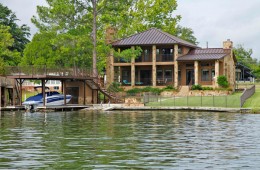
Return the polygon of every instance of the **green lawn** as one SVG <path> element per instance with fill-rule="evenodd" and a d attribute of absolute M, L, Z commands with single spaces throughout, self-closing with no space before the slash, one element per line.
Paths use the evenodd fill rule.
<path fill-rule="evenodd" d="M 245 108 L 251 108 L 260 109 L 260 87 L 258 86 L 256 86 L 256 91 L 254 95 L 248 99 L 246 101 L 243 106 Z"/>
<path fill-rule="evenodd" d="M 174 97 L 162 97 L 154 98 L 154 102 L 150 102 L 145 105 L 147 106 L 180 106 L 199 107 L 220 107 L 239 108 L 240 106 L 240 97 L 242 93 L 234 93 L 234 94 L 227 96 L 202 96 Z"/>

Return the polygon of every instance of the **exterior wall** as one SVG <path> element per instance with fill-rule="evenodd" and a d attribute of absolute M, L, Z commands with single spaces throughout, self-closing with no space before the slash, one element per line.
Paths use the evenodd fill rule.
<path fill-rule="evenodd" d="M 66 88 L 71 87 L 78 87 L 79 89 L 78 103 L 81 104 L 85 104 L 83 103 L 84 101 L 84 84 L 83 82 L 75 81 L 73 82 L 66 82 Z M 86 92 L 85 95 L 86 104 L 98 103 L 97 102 L 97 92 L 94 92 L 97 90 L 94 90 L 93 95 L 93 99 L 92 96 L 92 89 L 87 85 L 86 84 L 85 91 Z"/>
<path fill-rule="evenodd" d="M 123 78 L 122 74 L 122 70 L 128 68 L 131 70 L 131 74 L 129 78 L 131 83 L 131 86 L 134 87 L 136 86 L 135 81 L 141 81 L 140 72 L 145 69 L 150 70 L 152 74 L 150 78 L 151 78 L 151 84 L 149 85 L 156 86 L 162 86 L 158 82 L 156 74 L 157 74 L 156 70 L 169 68 L 172 69 L 172 83 L 175 87 L 187 85 L 187 70 L 193 70 L 196 78 L 196 83 L 194 78 L 194 84 L 199 84 L 205 86 L 210 86 L 217 87 L 216 79 L 220 75 L 226 75 L 231 86 L 233 87 L 235 83 L 235 63 L 232 54 L 224 58 L 225 59 L 218 60 L 218 66 L 216 66 L 216 60 L 206 61 L 198 61 L 195 66 L 195 61 L 179 62 L 176 61 L 177 58 L 188 53 L 191 49 L 188 47 L 181 46 L 182 50 L 181 54 L 177 53 L 179 48 L 178 45 L 164 47 L 166 48 L 170 48 L 174 49 L 174 61 L 166 62 L 159 61 L 155 61 L 155 49 L 162 49 L 163 46 L 155 46 L 143 47 L 152 51 L 149 58 L 153 58 L 147 62 L 140 62 L 142 61 L 135 62 L 132 58 L 132 61 L 128 63 L 113 63 L 113 67 L 120 67 L 120 71 L 121 83 Z M 209 69 L 209 76 L 208 81 L 202 81 L 202 69 Z M 217 77 L 212 75 L 214 73 L 213 70 L 217 73 Z M 203 63 L 207 63 L 211 64 L 207 66 L 201 64 Z M 111 74 L 114 74 L 114 71 L 109 70 Z M 230 44 L 227 43 L 226 47 L 230 47 Z M 112 59 L 108 60 L 112 62 Z M 185 65 L 189 63 L 189 66 Z M 112 82 L 114 80 L 109 80 Z M 112 64 L 109 65 L 112 67 Z"/>

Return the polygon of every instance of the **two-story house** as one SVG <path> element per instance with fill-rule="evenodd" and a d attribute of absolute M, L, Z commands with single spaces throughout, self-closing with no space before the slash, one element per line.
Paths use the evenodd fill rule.
<path fill-rule="evenodd" d="M 172 85 L 177 88 L 179 86 L 185 86 L 195 84 L 206 86 L 218 87 L 216 80 L 218 76 L 223 75 L 227 77 L 230 87 L 234 87 L 235 81 L 235 64 L 236 60 L 232 50 L 233 43 L 229 40 L 225 41 L 222 48 L 207 48 L 205 49 L 197 47 L 196 45 L 181 39 L 155 28 L 151 28 L 151 29 L 111 43 L 114 49 L 120 51 L 137 46 L 142 47 L 142 55 L 132 58 L 131 61 L 127 61 L 121 58 L 115 58 L 112 53 L 108 58 L 107 69 L 107 81 L 109 84 L 113 82 L 120 82 L 122 86 L 128 86 L 132 87 L 139 86 L 154 86 L 152 87 L 161 86 Z"/>

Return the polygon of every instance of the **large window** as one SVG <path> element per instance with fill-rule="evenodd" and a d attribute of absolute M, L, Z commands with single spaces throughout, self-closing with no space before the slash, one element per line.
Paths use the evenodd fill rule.
<path fill-rule="evenodd" d="M 166 48 L 162 49 L 162 61 L 173 61 L 173 49 L 171 48 Z"/>
<path fill-rule="evenodd" d="M 207 69 L 202 69 L 201 77 L 201 81 L 210 81 L 210 77 L 209 70 Z"/>
<path fill-rule="evenodd" d="M 163 71 L 161 70 L 157 70 L 157 76 L 156 74 L 157 79 L 162 79 L 163 77 Z"/>
<path fill-rule="evenodd" d="M 144 61 L 146 62 L 150 61 L 150 57 L 151 51 L 150 49 L 145 49 L 144 52 Z"/>
<path fill-rule="evenodd" d="M 129 82 L 131 82 L 131 73 L 130 75 L 131 71 L 129 70 L 123 70 L 122 73 L 122 80 L 125 81 L 125 80 Z"/>
<path fill-rule="evenodd" d="M 172 82 L 172 70 L 170 69 L 166 69 L 164 72 L 165 77 L 165 81 L 170 82 Z"/>

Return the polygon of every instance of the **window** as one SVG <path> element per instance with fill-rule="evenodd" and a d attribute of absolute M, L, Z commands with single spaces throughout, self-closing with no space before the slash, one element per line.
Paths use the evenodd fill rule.
<path fill-rule="evenodd" d="M 149 61 L 150 55 L 150 49 L 145 49 L 144 52 L 144 61 Z"/>
<path fill-rule="evenodd" d="M 171 82 L 172 80 L 172 70 L 170 69 L 166 69 L 164 72 L 165 77 L 165 81 L 167 78 L 167 82 Z"/>
<path fill-rule="evenodd" d="M 178 47 L 178 54 L 182 54 L 182 47 Z"/>
<path fill-rule="evenodd" d="M 215 70 L 213 69 L 211 70 L 211 74 L 212 78 L 211 76 L 212 79 L 212 81 L 215 76 Z"/>
<path fill-rule="evenodd" d="M 59 86 L 54 86 L 54 90 L 59 90 Z"/>
<path fill-rule="evenodd" d="M 173 49 L 171 48 L 165 48 L 163 49 L 162 50 L 162 58 L 163 56 L 162 61 L 173 61 Z"/>
<path fill-rule="evenodd" d="M 201 80 L 202 81 L 209 81 L 210 80 L 209 75 L 209 70 L 207 69 L 202 69 Z"/>
<path fill-rule="evenodd" d="M 162 70 L 157 70 L 157 78 L 159 79 L 163 77 L 163 73 Z"/>

